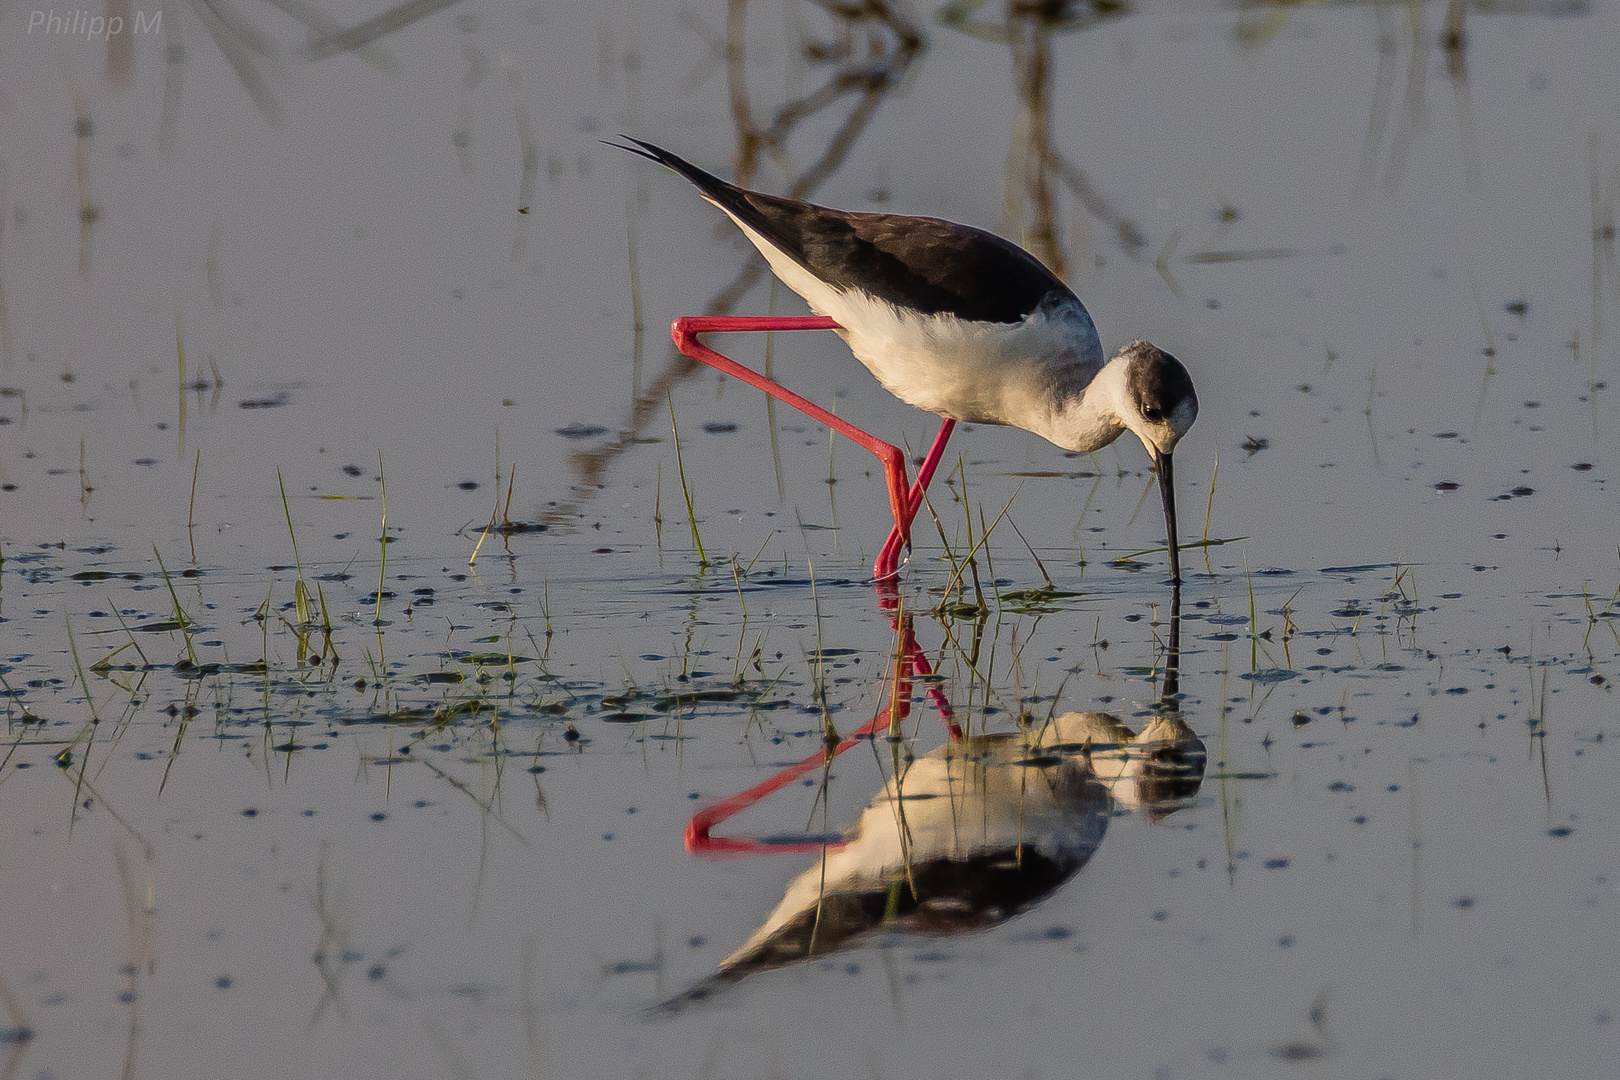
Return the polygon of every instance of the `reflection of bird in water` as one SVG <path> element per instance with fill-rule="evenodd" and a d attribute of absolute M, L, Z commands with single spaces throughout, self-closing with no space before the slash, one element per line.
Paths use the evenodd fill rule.
<path fill-rule="evenodd" d="M 974 737 L 946 745 L 904 767 L 863 813 L 844 847 L 833 849 L 791 883 L 782 902 L 749 940 L 721 963 L 719 972 L 659 1007 L 675 1011 L 754 974 L 845 948 L 876 932 L 938 934 L 989 928 L 1038 903 L 1084 866 L 1103 839 L 1114 805 L 1136 810 L 1155 821 L 1192 802 L 1201 785 L 1206 748 L 1175 712 L 1160 714 L 1138 735 L 1108 713 L 1070 713 L 1021 732 Z"/>
<path fill-rule="evenodd" d="M 740 227 L 782 281 L 804 298 L 815 313 L 832 318 L 852 352 L 891 392 L 910 404 L 958 421 L 1021 427 L 1069 451 L 1094 452 L 1129 430 L 1139 436 L 1156 464 L 1164 507 L 1171 578 L 1180 581 L 1171 453 L 1197 417 L 1198 402 L 1188 372 L 1174 356 L 1139 340 L 1105 363 L 1095 323 L 1075 294 L 1037 259 L 1010 242 L 976 228 L 932 218 L 839 211 L 739 188 L 654 145 L 632 139 L 630 150 L 681 173 Z"/>

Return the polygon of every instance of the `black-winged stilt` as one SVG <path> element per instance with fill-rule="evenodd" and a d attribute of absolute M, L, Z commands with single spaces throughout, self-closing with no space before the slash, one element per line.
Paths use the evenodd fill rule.
<path fill-rule="evenodd" d="M 681 351 L 757 386 L 870 449 L 884 462 L 895 526 L 873 569 L 879 580 L 894 575 L 925 490 L 956 421 L 1022 427 L 1069 451 L 1091 452 L 1109 444 L 1127 429 L 1138 435 L 1154 462 L 1163 499 L 1171 580 L 1180 583 L 1172 453 L 1197 416 L 1198 400 L 1187 371 L 1176 358 L 1144 341 L 1133 342 L 1106 363 L 1091 315 L 1067 285 L 1018 245 L 976 228 L 933 218 L 841 211 L 739 188 L 652 144 L 626 137 L 634 146 L 619 146 L 682 174 L 740 227 L 782 281 L 806 300 L 819 317 L 686 317 L 675 320 L 671 332 Z M 897 398 L 946 418 L 909 491 L 902 452 L 696 341 L 706 331 L 833 329 L 857 357 Z"/>

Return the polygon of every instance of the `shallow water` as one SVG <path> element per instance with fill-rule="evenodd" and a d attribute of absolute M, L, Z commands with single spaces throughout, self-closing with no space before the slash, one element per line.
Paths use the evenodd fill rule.
<path fill-rule="evenodd" d="M 1017 87 L 999 5 L 931 7 L 905 23 L 840 25 L 812 5 L 749 4 L 740 63 L 757 129 L 840 71 L 846 91 L 757 156 L 754 184 L 789 191 L 808 168 L 818 202 L 953 217 L 1017 237 L 1063 267 L 1112 347 L 1147 336 L 1188 364 L 1202 415 L 1177 455 L 1182 521 L 1188 577 L 1175 626 L 1147 457 L 1134 441 L 1082 458 L 1005 429 L 959 433 L 895 597 L 861 583 L 888 526 L 881 478 L 862 450 L 739 385 L 677 364 L 662 330 L 676 314 L 803 310 L 764 280 L 729 295 L 749 252 L 681 180 L 597 142 L 616 130 L 654 139 L 723 173 L 738 143 L 724 60 L 725 6 L 462 4 L 391 32 L 360 54 L 308 59 L 305 27 L 268 5 L 240 9 L 274 49 L 169 8 L 164 32 L 129 36 L 130 81 L 106 43 L 28 31 L 29 10 L 0 14 L 0 386 L 0 675 L 8 704 L 0 756 L 0 1076 L 411 1076 L 1599 1076 L 1614 1056 L 1620 988 L 1610 731 L 1620 657 L 1613 389 L 1613 221 L 1620 185 L 1609 5 L 1144 6 L 1069 10 L 1058 26 L 1019 28 L 1022 70 L 1049 48 L 1050 80 Z M 768 359 L 785 383 L 916 450 L 935 421 L 885 396 L 830 334 L 779 334 Z M 888 842 L 902 853 L 851 891 L 814 884 L 824 918 L 756 973 L 719 975 L 799 880 Z M 777 777 L 783 785 L 709 831 L 689 840 L 689 818 Z M 978 559 L 983 611 L 952 565 L 1013 500 Z M 1153 733 L 1124 746 L 1065 716 L 1092 710 Z M 679 473 L 684 468 L 709 566 L 695 552 Z M 764 341 L 731 337 L 726 353 L 763 365 Z M 868 914 L 840 939 L 828 911 Z M 325 8 L 344 27 L 379 12 Z"/>

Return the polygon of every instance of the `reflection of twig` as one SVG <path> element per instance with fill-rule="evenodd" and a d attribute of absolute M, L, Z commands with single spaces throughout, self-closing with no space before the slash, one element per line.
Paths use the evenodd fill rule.
<path fill-rule="evenodd" d="M 521 953 L 522 979 L 522 1007 L 531 1076 L 538 1078 L 545 1076 L 547 1071 L 543 1067 L 542 1053 L 544 1049 L 544 1041 L 540 1021 L 540 1011 L 535 988 L 538 964 L 536 940 L 532 934 L 524 938 Z"/>
<path fill-rule="evenodd" d="M 527 847 L 530 843 L 526 837 L 500 815 L 489 802 L 481 798 L 466 784 L 424 758 L 415 759 L 452 787 L 469 797 L 486 815 L 504 828 Z"/>
<path fill-rule="evenodd" d="M 528 221 L 527 210 L 532 204 L 538 173 L 538 148 L 527 108 L 522 97 L 518 73 L 512 53 L 502 52 L 501 63 L 507 70 L 513 95 L 515 119 L 522 164 L 520 187 L 517 206 L 522 208 L 517 218 L 511 256 L 514 265 L 521 263 L 526 250 Z"/>
<path fill-rule="evenodd" d="M 768 127 L 762 129 L 753 121 L 744 78 L 743 17 L 746 0 L 732 0 L 728 13 L 726 54 L 733 120 L 737 130 L 737 148 L 734 158 L 735 183 L 750 185 L 761 149 L 779 159 L 789 134 L 802 122 L 853 91 L 862 95 L 820 157 L 789 186 L 788 197 L 804 199 L 840 166 L 855 140 L 864 129 L 884 94 L 896 88 L 924 42 L 916 29 L 884 0 L 871 0 L 863 6 L 826 4 L 826 10 L 840 21 L 837 27 L 846 35 L 857 21 L 872 21 L 889 30 L 895 41 L 888 55 L 877 52 L 880 38 L 871 39 L 872 54 L 862 58 L 851 58 L 851 47 L 842 38 L 830 49 L 808 44 L 805 50 L 813 55 L 821 52 L 842 63 L 822 87 L 780 106 Z"/>
<path fill-rule="evenodd" d="M 311 59 L 321 60 L 341 52 L 357 50 L 367 44 L 424 18 L 459 1 L 457 0 L 406 0 L 408 1 L 351 29 L 328 35 L 310 44 L 309 53 Z"/>
<path fill-rule="evenodd" d="M 1610 278 L 1614 278 L 1615 262 L 1615 192 L 1620 189 L 1620 171 L 1613 176 L 1609 190 L 1605 192 L 1601 178 L 1598 156 L 1598 137 L 1596 128 L 1589 125 L 1589 181 L 1591 190 L 1593 254 L 1591 291 L 1592 301 L 1592 336 L 1589 345 L 1590 367 L 1588 393 L 1592 407 L 1594 440 L 1598 432 L 1596 366 L 1604 338 L 1605 270 Z"/>
<path fill-rule="evenodd" d="M 679 84 L 683 95 L 690 94 L 701 88 L 726 61 L 727 41 L 698 15 L 690 9 L 682 9 L 677 15 L 678 20 L 707 42 L 710 52 L 691 68 Z"/>
<path fill-rule="evenodd" d="M 1169 237 L 1155 262 L 1155 267 L 1174 295 L 1179 299 L 1181 295 L 1180 289 L 1169 268 L 1169 261 L 1181 236 L 1178 230 Z"/>
<path fill-rule="evenodd" d="M 1447 68 L 1453 87 L 1460 135 L 1465 157 L 1467 183 L 1470 191 L 1475 193 L 1479 191 L 1482 181 L 1467 75 L 1466 49 L 1468 41 L 1464 23 L 1467 6 L 1462 0 L 1452 0 L 1448 7 L 1445 28 L 1439 37 L 1447 58 Z"/>
<path fill-rule="evenodd" d="M 68 75 L 69 91 L 73 99 L 75 112 L 75 171 L 79 196 L 80 245 L 79 273 L 82 278 L 89 278 L 91 266 L 91 239 L 93 227 L 100 215 L 100 210 L 91 197 L 89 183 L 89 157 L 93 123 L 87 102 Z"/>
<path fill-rule="evenodd" d="M 1064 157 L 1059 150 L 1051 148 L 1049 164 L 1059 178 L 1081 202 L 1091 214 L 1104 222 L 1115 231 L 1121 246 L 1132 255 L 1147 244 L 1147 239 L 1135 222 L 1113 210 L 1093 187 L 1081 171 Z"/>
<path fill-rule="evenodd" d="M 736 183 L 746 186 L 751 182 L 759 138 L 748 104 L 745 77 L 745 17 L 747 0 L 728 0 L 724 50 L 728 79 L 728 96 L 733 123 L 737 131 L 737 146 L 733 159 L 733 169 Z"/>
<path fill-rule="evenodd" d="M 1008 30 L 1015 80 L 1022 107 L 1018 122 L 1019 143 L 1024 151 L 1023 164 L 1024 195 L 1031 213 L 1022 231 L 1024 245 L 1059 278 L 1067 278 L 1066 262 L 1054 216 L 1050 166 L 1054 157 L 1051 146 L 1051 108 L 1050 101 L 1051 59 L 1050 30 L 1034 11 L 1014 16 L 1009 10 Z"/>
<path fill-rule="evenodd" d="M 3 281 L 0 281 L 0 369 L 9 371 L 12 365 L 13 346 L 3 289 Z M 7 177 L 4 165 L 0 163 L 0 247 L 3 247 L 6 218 L 10 216 L 7 200 Z M 0 260 L 0 270 L 3 270 L 3 260 Z"/>
<path fill-rule="evenodd" d="M 1400 126 L 1396 129 L 1391 143 L 1388 173 L 1386 177 L 1386 189 L 1392 191 L 1398 188 L 1413 138 L 1426 124 L 1425 92 L 1426 82 L 1427 46 L 1423 6 L 1414 0 L 1406 0 L 1407 20 L 1410 39 L 1406 77 L 1406 113 Z"/>
<path fill-rule="evenodd" d="M 149 844 L 145 850 L 144 890 L 137 884 L 121 845 L 115 849 L 115 857 L 124 899 L 129 940 L 125 970 L 128 981 L 126 995 L 130 1008 L 129 1030 L 126 1043 L 122 1075 L 133 1078 L 141 1031 L 140 1008 L 142 975 L 155 971 L 156 910 L 155 887 L 155 853 Z"/>
<path fill-rule="evenodd" d="M 133 33 L 107 34 L 107 81 L 111 87 L 122 88 L 129 86 L 132 72 L 132 43 Z M 116 18 L 120 27 L 131 25 L 130 0 L 106 0 L 106 14 L 109 26 Z"/>
<path fill-rule="evenodd" d="M 1377 393 L 1376 388 L 1376 364 L 1372 367 L 1369 377 L 1369 390 L 1364 410 L 1375 467 L 1381 468 L 1373 419 L 1373 413 L 1374 399 Z M 1484 392 L 1484 387 L 1482 383 L 1482 399 Z"/>
<path fill-rule="evenodd" d="M 165 54 L 165 73 L 162 118 L 159 133 L 159 147 L 166 152 L 172 149 L 174 128 L 177 119 L 181 76 L 184 59 L 184 46 L 180 34 L 178 8 L 171 3 L 165 3 L 162 13 L 168 16 L 165 22 L 166 43 Z"/>
<path fill-rule="evenodd" d="M 1014 79 L 1022 106 L 1009 162 L 1008 191 L 1008 225 L 1037 258 L 1060 277 L 1067 277 L 1066 261 L 1051 184 L 1055 176 L 1088 211 L 1112 229 L 1127 254 L 1135 255 L 1147 242 L 1138 226 L 1109 206 L 1078 167 L 1064 158 L 1051 141 L 1051 36 L 1056 33 L 1080 30 L 1129 12 L 1129 5 L 1119 0 L 1097 0 L 1092 4 L 1071 5 L 1015 1 L 1008 3 L 1005 24 L 988 23 L 973 17 L 986 0 L 953 0 L 937 14 L 941 23 L 985 40 L 1010 44 Z M 1022 197 L 1013 194 L 1013 187 L 1022 180 Z M 1025 201 L 1030 211 L 1027 221 L 1022 221 Z"/>
<path fill-rule="evenodd" d="M 308 28 L 312 42 L 328 38 L 343 31 L 342 25 L 305 0 L 268 0 L 272 5 L 302 23 Z M 396 66 L 396 61 L 392 54 L 376 45 L 367 44 L 356 47 L 352 50 L 356 55 L 377 70 L 385 73 L 393 71 Z"/>
<path fill-rule="evenodd" d="M 1378 56 L 1368 122 L 1353 191 L 1358 196 L 1365 194 L 1376 175 L 1379 151 L 1387 118 L 1389 98 L 1392 87 L 1393 67 L 1398 48 L 1393 31 L 1388 24 L 1387 6 L 1382 2 L 1374 4 L 1374 13 L 1377 24 L 1376 44 Z"/>
<path fill-rule="evenodd" d="M 328 848 L 323 844 L 318 860 L 316 890 L 312 903 L 321 927 L 321 936 L 312 959 L 323 982 L 323 990 L 310 1021 L 311 1030 L 317 1027 L 329 1004 L 336 1009 L 340 1017 L 347 1019 L 347 1012 L 341 997 L 342 957 L 346 950 L 346 929 L 342 927 L 328 895 L 327 866 Z"/>
<path fill-rule="evenodd" d="M 271 51 L 269 43 L 223 0 L 192 0 L 192 4 L 203 24 L 235 72 L 257 107 L 272 122 L 280 121 L 281 111 L 266 82 L 249 55 L 250 50 L 269 57 Z"/>
<path fill-rule="evenodd" d="M 242 46 L 267 59 L 275 56 L 277 52 L 276 44 L 268 37 L 252 26 L 228 0 L 192 0 L 201 9 L 205 9 L 220 21 L 221 25 L 228 29 L 232 38 Z"/>

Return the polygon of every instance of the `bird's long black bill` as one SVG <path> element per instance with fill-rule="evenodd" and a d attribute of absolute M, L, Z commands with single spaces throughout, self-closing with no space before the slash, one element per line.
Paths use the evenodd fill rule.
<path fill-rule="evenodd" d="M 1173 472 L 1173 454 L 1155 452 L 1154 456 L 1165 514 L 1168 561 L 1172 583 L 1179 585 L 1182 581 L 1179 563 L 1179 550 Z"/>

